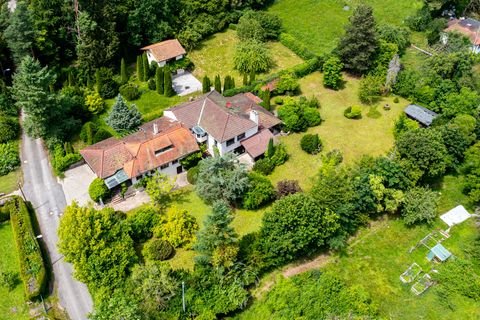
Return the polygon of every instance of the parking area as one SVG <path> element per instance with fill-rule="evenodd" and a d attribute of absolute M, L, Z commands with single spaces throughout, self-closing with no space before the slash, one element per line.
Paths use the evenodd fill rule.
<path fill-rule="evenodd" d="M 181 74 L 174 75 L 172 80 L 174 89 L 176 93 L 180 96 L 187 95 L 202 90 L 202 85 L 200 81 L 196 78 L 189 72 L 184 72 Z"/>
<path fill-rule="evenodd" d="M 96 177 L 92 170 L 85 164 L 77 167 L 66 171 L 64 179 L 59 181 L 63 188 L 66 199 L 68 205 L 72 203 L 73 201 L 77 201 L 80 205 L 85 205 L 91 201 L 88 193 L 88 189 L 90 184 Z"/>

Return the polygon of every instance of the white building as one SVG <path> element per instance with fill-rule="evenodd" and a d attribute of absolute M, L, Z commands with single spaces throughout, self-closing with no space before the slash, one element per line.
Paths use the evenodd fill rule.
<path fill-rule="evenodd" d="M 146 51 L 149 64 L 153 62 L 157 63 L 159 67 L 165 66 L 168 62 L 182 59 L 185 55 L 187 53 L 177 39 L 171 39 L 153 44 L 145 47 L 141 48 L 141 50 Z"/>

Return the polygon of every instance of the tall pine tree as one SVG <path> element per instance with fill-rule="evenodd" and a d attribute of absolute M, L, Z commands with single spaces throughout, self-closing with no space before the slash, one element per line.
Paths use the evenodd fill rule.
<path fill-rule="evenodd" d="M 246 86 L 249 84 L 248 77 L 247 73 L 244 73 L 243 76 L 243 85 Z"/>
<path fill-rule="evenodd" d="M 125 61 L 123 57 L 121 60 L 121 84 L 124 84 L 128 82 L 128 76 Z"/>
<path fill-rule="evenodd" d="M 164 69 L 159 67 L 156 70 L 155 74 L 156 88 L 157 93 L 164 95 Z"/>
<path fill-rule="evenodd" d="M 133 103 L 129 108 L 123 98 L 119 93 L 116 99 L 115 103 L 106 121 L 108 125 L 112 127 L 116 131 L 128 130 L 132 130 L 137 128 L 141 123 L 141 115 L 135 105 Z"/>
<path fill-rule="evenodd" d="M 171 71 L 167 68 L 169 67 L 165 67 L 164 72 L 164 94 L 166 97 L 170 97 L 174 95 L 175 95 L 175 93 L 172 86 L 172 76 Z"/>
<path fill-rule="evenodd" d="M 100 71 L 98 68 L 95 73 L 95 82 L 96 90 L 99 94 L 103 84 L 103 83 Z"/>
<path fill-rule="evenodd" d="M 143 60 L 141 55 L 139 55 L 138 57 L 137 55 L 136 67 L 138 80 L 142 82 L 144 81 L 144 75 Z"/>
<path fill-rule="evenodd" d="M 221 82 L 220 75 L 216 75 L 214 81 L 214 87 L 217 92 L 221 93 L 222 91 L 222 87 Z"/>
<path fill-rule="evenodd" d="M 145 51 L 142 56 L 143 65 L 144 81 L 148 81 L 150 77 L 150 69 L 147 54 Z"/>
<path fill-rule="evenodd" d="M 350 18 L 350 23 L 345 27 L 346 31 L 338 46 L 337 51 L 343 62 L 346 69 L 356 74 L 365 74 L 370 68 L 373 60 L 373 56 L 378 46 L 376 35 L 376 24 L 373 15 L 373 10 L 370 6 L 364 5 L 359 5 L 355 10 L 353 14 Z"/>
<path fill-rule="evenodd" d="M 200 231 L 197 238 L 195 249 L 199 255 L 195 258 L 197 263 L 204 266 L 211 265 L 215 267 L 228 267 L 232 265 L 238 251 L 237 241 L 238 237 L 231 225 L 233 218 L 231 211 L 227 203 L 223 201 L 218 201 L 213 204 L 212 211 L 206 218 L 204 226 Z"/>
<path fill-rule="evenodd" d="M 16 65 L 19 66 L 23 58 L 27 55 L 33 55 L 33 45 L 35 38 L 33 20 L 27 6 L 26 2 L 18 0 L 16 8 L 10 17 L 8 25 L 3 34 L 5 39 L 14 59 Z"/>
<path fill-rule="evenodd" d="M 208 76 L 205 75 L 203 78 L 202 85 L 202 91 L 203 93 L 207 93 L 210 92 L 211 88 L 211 82 Z"/>

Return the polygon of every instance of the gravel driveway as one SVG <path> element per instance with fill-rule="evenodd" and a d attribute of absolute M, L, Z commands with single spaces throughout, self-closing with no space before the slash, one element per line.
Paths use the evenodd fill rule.
<path fill-rule="evenodd" d="M 202 90 L 202 86 L 201 82 L 197 79 L 189 72 L 185 72 L 181 74 L 174 75 L 172 80 L 174 89 L 176 93 L 180 96 L 187 95 Z"/>

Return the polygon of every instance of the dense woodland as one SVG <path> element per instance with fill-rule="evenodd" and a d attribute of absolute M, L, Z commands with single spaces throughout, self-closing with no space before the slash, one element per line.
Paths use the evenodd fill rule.
<path fill-rule="evenodd" d="M 310 190 L 303 191 L 296 180 L 282 180 L 275 187 L 267 177 L 275 168 L 290 160 L 285 145 L 270 143 L 265 158 L 257 162 L 250 173 L 231 155 L 203 159 L 198 153 L 185 163 L 197 195 L 212 208 L 201 229 L 190 213 L 176 207 L 174 200 L 182 197 L 182 190 L 174 190 L 172 182 L 164 176 L 157 174 L 140 182 L 151 198 L 151 205 L 127 214 L 108 208 L 98 210 L 73 204 L 66 208 L 59 230 L 59 247 L 66 260 L 74 264 L 76 278 L 86 283 L 96 302 L 91 319 L 215 319 L 219 317 L 234 317 L 251 303 L 251 290 L 262 275 L 296 260 L 330 250 L 344 250 L 350 236 L 370 221 L 382 215 L 398 216 L 408 226 L 432 222 L 437 215 L 438 194 L 430 188 L 449 172 L 465 176 L 464 191 L 475 205 L 480 202 L 480 80 L 474 68 L 480 60 L 468 51 L 469 41 L 459 35 L 452 35 L 447 45 L 440 44 L 440 32 L 447 24 L 440 12 L 454 6 L 459 13 L 478 11 L 477 1 L 429 1 L 401 27 L 376 22 L 372 8 L 365 5 L 356 6 L 335 51 L 327 55 L 315 56 L 281 31 L 281 21 L 273 15 L 246 9 L 263 9 L 270 1 L 175 0 L 116 1 L 19 1 L 15 12 L 9 13 L 4 2 L 0 19 L 0 60 L 3 74 L 0 99 L 0 175 L 19 166 L 17 140 L 19 132 L 18 115 L 20 107 L 27 115 L 22 127 L 31 136 L 44 138 L 51 154 L 53 168 L 60 172 L 79 159 L 70 143 L 71 137 L 80 134 L 88 145 L 110 136 L 110 132 L 101 132 L 90 120 L 104 109 L 103 99 L 117 97 L 107 122 L 116 132 L 129 132 L 143 121 L 136 107 L 126 103 L 137 96 L 135 87 L 129 83 L 125 64 L 136 62 L 136 78 L 150 81 L 152 88 L 169 96 L 171 88 L 168 69 L 150 68 L 144 57 L 138 56 L 138 47 L 176 36 L 187 49 L 192 49 L 205 37 L 234 24 L 240 41 L 233 61 L 246 80 L 236 88 L 230 79 L 224 83 L 224 94 L 253 90 L 270 102 L 270 94 L 279 95 L 277 111 L 287 132 L 303 132 L 322 123 L 320 102 L 315 98 L 292 98 L 299 90 L 298 79 L 316 70 L 323 71 L 325 87 L 342 90 L 344 72 L 361 77 L 358 95 L 363 104 L 377 103 L 383 96 L 394 94 L 425 106 L 441 114 L 430 128 L 424 128 L 402 115 L 394 124 L 395 145 L 389 153 L 378 157 L 365 156 L 352 164 L 343 164 L 342 154 L 337 149 L 321 155 L 322 164 Z M 280 319 L 347 317 L 378 317 L 378 312 L 368 292 L 348 285 L 332 274 L 318 271 L 283 281 L 270 292 L 264 304 Z M 258 90 L 263 80 L 255 80 L 256 74 L 270 68 L 264 44 L 269 39 L 279 39 L 307 61 L 298 68 L 277 74 L 278 86 L 273 93 Z M 416 68 L 402 66 L 400 59 L 409 45 L 412 31 L 425 33 L 431 46 L 438 48 L 433 56 Z M 259 231 L 240 237 L 231 225 L 236 208 L 257 209 L 269 204 Z M 196 253 L 194 270 L 173 270 L 166 261 L 179 248 L 192 248 Z M 474 272 L 477 263 L 458 260 L 438 275 L 438 281 L 451 285 L 455 270 Z M 451 289 L 478 302 L 480 298 L 478 277 L 467 287 L 468 279 L 455 280 L 466 284 Z M 310 154 L 317 154 L 324 148 L 318 135 L 303 135 L 301 149 Z M 90 187 L 93 201 L 104 197 L 108 191 L 98 179 Z M 349 119 L 361 118 L 360 110 L 351 105 L 343 114 Z M 187 310 L 182 310 L 181 283 L 186 285 Z M 477 239 L 471 250 L 472 257 L 480 256 L 480 243 Z M 213 86 L 222 91 L 219 77 Z M 210 88 L 210 79 L 204 78 L 204 86 Z"/>

